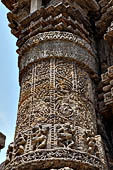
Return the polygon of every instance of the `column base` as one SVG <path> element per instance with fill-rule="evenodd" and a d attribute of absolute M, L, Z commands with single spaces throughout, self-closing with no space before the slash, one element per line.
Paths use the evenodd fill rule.
<path fill-rule="evenodd" d="M 99 159 L 96 157 L 87 153 L 78 151 L 79 150 L 65 149 L 60 149 L 56 148 L 58 149 L 51 149 L 47 150 L 41 149 L 34 152 L 32 151 L 28 153 L 21 156 L 19 156 L 14 159 L 5 167 L 5 170 L 21 170 L 25 169 L 36 170 L 46 169 L 59 168 L 67 167 L 75 169 L 82 169 L 82 168 L 86 170 L 103 170 L 104 168 L 104 166 L 100 159 Z"/>

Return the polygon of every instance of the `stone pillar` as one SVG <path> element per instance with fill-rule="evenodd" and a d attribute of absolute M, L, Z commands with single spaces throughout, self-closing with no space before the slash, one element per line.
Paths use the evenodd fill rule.
<path fill-rule="evenodd" d="M 16 127 L 14 143 L 9 146 L 7 155 L 11 155 L 9 160 L 6 163 L 6 170 L 15 169 L 45 169 L 69 167 L 74 169 L 101 170 L 105 168 L 107 169 L 105 160 L 104 149 L 102 145 L 101 137 L 97 133 L 95 103 L 96 98 L 95 93 L 95 82 L 98 78 L 98 59 L 96 55 L 95 43 L 93 37 L 90 23 L 85 12 L 82 14 L 83 9 L 77 7 L 75 2 L 67 1 L 61 1 L 56 6 L 54 1 L 48 2 L 50 4 L 45 8 L 41 8 L 36 11 L 32 10 L 33 13 L 25 17 L 21 18 L 17 11 L 23 14 L 23 11 L 21 11 L 19 2 L 15 5 L 12 1 L 9 1 L 9 8 L 15 8 L 7 15 L 11 24 L 12 32 L 18 39 L 17 44 L 19 48 L 17 51 L 19 55 L 19 80 L 21 88 Z M 23 0 L 20 5 L 26 3 L 29 9 L 31 4 Z M 94 8 L 99 5 L 94 3 Z M 5 0 L 3 1 L 7 7 L 7 4 Z M 15 29 L 15 23 L 17 24 Z"/>

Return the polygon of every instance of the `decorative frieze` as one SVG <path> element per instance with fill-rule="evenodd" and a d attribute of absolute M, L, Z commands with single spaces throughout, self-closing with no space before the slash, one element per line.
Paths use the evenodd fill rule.
<path fill-rule="evenodd" d="M 81 46 L 87 50 L 88 50 L 88 51 L 91 55 L 95 55 L 96 51 L 97 50 L 93 51 L 91 47 L 91 46 L 88 42 L 76 35 L 74 35 L 71 33 L 67 32 L 51 31 L 52 32 L 47 32 L 38 34 L 35 36 L 31 38 L 27 41 L 24 44 L 20 49 L 18 52 L 21 56 L 25 51 L 30 50 L 28 49 L 33 47 L 31 46 L 35 46 L 34 45 L 44 41 L 61 40 L 66 40 L 71 41 Z"/>
<path fill-rule="evenodd" d="M 79 166 L 83 167 L 87 169 L 87 167 L 92 169 L 103 169 L 105 165 L 104 153 L 102 148 L 102 144 L 100 136 L 94 136 L 94 134 L 89 130 L 85 131 L 85 129 L 80 129 L 80 128 L 76 126 L 73 129 L 72 125 L 68 124 L 63 125 L 65 126 L 59 125 L 55 125 L 57 133 L 57 143 L 56 147 L 53 149 L 47 149 L 48 144 L 50 135 L 52 130 L 52 125 L 51 127 L 47 125 L 45 127 L 40 125 L 36 127 L 33 127 L 32 130 L 26 131 L 23 132 L 18 138 L 18 146 L 16 141 L 16 143 L 12 144 L 8 147 L 13 149 L 11 153 L 11 150 L 7 153 L 11 160 L 10 165 L 6 160 L 6 169 L 10 170 L 13 166 L 14 169 L 20 169 L 25 167 L 29 167 L 29 163 L 30 163 L 30 167 L 35 168 L 38 164 L 38 168 L 41 168 L 42 162 L 43 164 L 43 169 L 46 167 L 50 168 L 52 164 L 48 164 L 51 160 L 54 164 L 53 168 L 58 167 L 56 168 L 63 166 L 67 166 L 71 168 L 78 168 Z M 29 145 L 29 150 L 32 150 L 28 153 L 28 148 L 26 151 L 28 141 L 27 140 L 29 140 L 29 136 L 31 136 L 31 145 Z M 26 134 L 26 143 L 24 141 L 23 134 Z M 57 164 L 57 161 L 60 162 L 60 165 Z M 81 133 L 77 135 L 77 131 Z M 24 155 L 23 152 L 23 147 L 24 149 Z M 96 158 L 99 156 L 100 159 Z M 82 159 L 82 164 L 81 161 L 81 157 Z M 20 152 L 21 149 L 22 152 Z M 18 156 L 15 155 L 18 154 Z M 79 138 L 76 137 L 78 136 Z M 93 144 L 91 143 L 94 142 Z M 18 150 L 19 152 L 17 153 Z"/>
<path fill-rule="evenodd" d="M 50 151 L 40 150 L 41 151 L 32 152 L 21 157 L 17 157 L 14 161 L 9 164 L 11 165 L 6 166 L 6 170 L 8 170 L 12 168 L 16 170 L 20 169 L 21 167 L 26 168 L 32 167 L 33 168 L 37 168 L 37 164 L 38 166 L 38 168 L 42 168 L 42 163 L 43 165 L 43 169 L 47 167 L 50 168 L 51 168 L 51 160 L 54 164 L 53 168 L 67 167 L 65 166 L 67 166 L 71 168 L 79 168 L 80 166 L 82 167 L 82 166 L 87 169 L 88 166 L 89 168 L 89 169 L 93 170 L 97 169 L 96 170 L 100 169 L 102 170 L 104 169 L 103 165 L 100 161 L 99 159 L 98 159 L 94 156 L 90 156 L 90 155 L 83 152 L 81 152 L 74 150 L 61 149 L 57 149 L 55 150 Z M 81 166 L 81 159 L 83 164 Z M 45 161 L 46 160 L 48 161 Z"/>

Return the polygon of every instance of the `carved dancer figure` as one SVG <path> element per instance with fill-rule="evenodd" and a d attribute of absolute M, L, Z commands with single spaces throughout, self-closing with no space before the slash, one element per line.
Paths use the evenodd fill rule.
<path fill-rule="evenodd" d="M 7 151 L 5 164 L 7 165 L 12 159 L 13 151 L 14 145 L 13 141 L 8 147 L 8 150 Z"/>
<path fill-rule="evenodd" d="M 69 123 L 66 123 L 63 127 L 59 126 L 58 129 L 57 133 L 58 139 L 58 146 L 62 147 L 73 148 L 73 147 L 75 143 L 73 139 L 73 135 L 75 134 L 75 129 L 73 129 Z"/>
<path fill-rule="evenodd" d="M 49 130 L 49 127 L 43 128 L 42 127 L 40 124 L 39 127 L 37 127 L 33 128 L 33 137 L 32 142 L 33 146 L 33 150 L 38 149 L 42 149 L 46 148 L 47 142 L 47 138 Z"/>
<path fill-rule="evenodd" d="M 26 138 L 20 133 L 17 137 L 15 141 L 15 155 L 18 156 L 23 154 L 24 152 L 26 142 Z"/>

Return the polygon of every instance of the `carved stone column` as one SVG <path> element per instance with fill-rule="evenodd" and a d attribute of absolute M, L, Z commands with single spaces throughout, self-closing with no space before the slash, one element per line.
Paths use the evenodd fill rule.
<path fill-rule="evenodd" d="M 97 134 L 96 117 L 95 109 L 96 105 L 95 100 L 95 82 L 98 78 L 98 60 L 96 53 L 95 45 L 90 22 L 84 7 L 74 1 L 55 1 L 51 0 L 46 2 L 42 1 L 42 4 L 38 10 L 37 6 L 30 14 L 30 9 L 32 1 L 20 0 L 21 1 L 8 0 L 10 1 L 3 0 L 3 2 L 11 11 L 8 15 L 12 32 L 18 39 L 17 43 L 18 47 L 19 61 L 18 63 L 20 72 L 19 75 L 20 88 L 21 86 L 15 137 L 14 142 L 9 147 L 7 153 L 6 170 L 15 169 L 45 169 L 69 167 L 69 168 L 77 169 L 98 170 L 107 169 L 105 156 L 101 136 Z M 92 11 L 98 11 L 99 7 L 96 2 L 92 1 L 92 6 L 90 5 L 88 9 L 92 7 Z"/>

